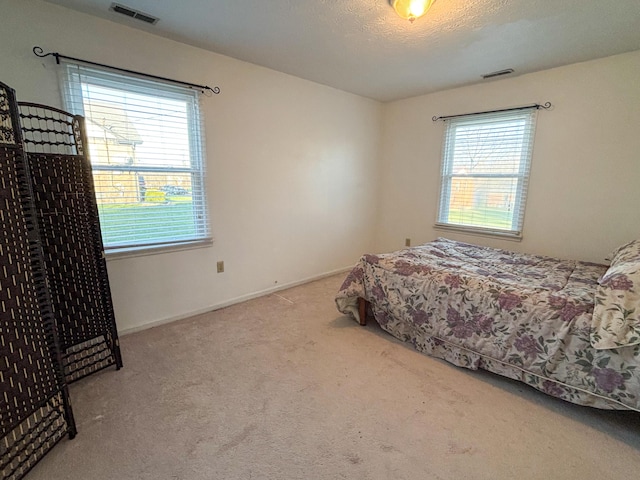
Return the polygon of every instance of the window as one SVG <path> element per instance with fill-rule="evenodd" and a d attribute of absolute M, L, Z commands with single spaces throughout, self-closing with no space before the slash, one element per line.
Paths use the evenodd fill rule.
<path fill-rule="evenodd" d="M 71 112 L 85 116 L 86 130 L 104 244 L 107 251 L 147 247 L 147 248 L 210 241 L 204 185 L 203 145 L 199 110 L 199 92 L 181 86 L 124 75 L 96 68 L 66 63 L 62 67 L 65 108 Z"/>
<path fill-rule="evenodd" d="M 481 233 L 521 237 L 535 126 L 535 109 L 473 115 L 447 120 L 442 159 L 440 201 L 436 226 L 460 229 Z"/>

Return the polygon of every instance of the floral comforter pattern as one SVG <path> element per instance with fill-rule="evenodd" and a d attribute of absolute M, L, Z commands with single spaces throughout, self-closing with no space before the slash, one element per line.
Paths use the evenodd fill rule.
<path fill-rule="evenodd" d="M 456 365 L 473 369 L 482 368 L 522 381 L 546 393 L 574 403 L 607 409 L 630 409 L 640 411 L 640 345 L 598 351 L 589 344 L 595 291 L 598 279 L 608 268 L 603 265 L 524 254 L 467 244 L 441 238 L 430 243 L 389 254 L 364 255 L 346 278 L 336 297 L 336 303 L 340 312 L 358 317 L 357 304 L 359 296 L 370 302 L 375 317 L 382 328 L 401 340 L 411 342 L 420 351 L 446 360 Z"/>

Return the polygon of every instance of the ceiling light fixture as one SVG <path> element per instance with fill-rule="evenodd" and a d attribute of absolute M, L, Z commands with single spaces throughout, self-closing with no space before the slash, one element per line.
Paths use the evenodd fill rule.
<path fill-rule="evenodd" d="M 389 0 L 389 3 L 400 17 L 408 20 L 412 22 L 426 13 L 435 1 L 436 0 Z"/>

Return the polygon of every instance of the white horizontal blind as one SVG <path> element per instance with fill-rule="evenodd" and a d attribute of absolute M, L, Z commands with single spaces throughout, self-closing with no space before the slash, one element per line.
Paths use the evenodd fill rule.
<path fill-rule="evenodd" d="M 465 116 L 448 120 L 443 148 L 441 188 L 437 225 L 520 237 L 523 223 L 535 127 L 536 110 L 532 109 Z"/>
<path fill-rule="evenodd" d="M 114 249 L 170 245 L 209 239 L 209 232 L 204 183 L 204 149 L 198 91 L 164 82 L 153 81 L 97 68 L 64 62 L 61 69 L 65 108 L 71 112 L 85 116 L 90 156 L 105 248 Z"/>

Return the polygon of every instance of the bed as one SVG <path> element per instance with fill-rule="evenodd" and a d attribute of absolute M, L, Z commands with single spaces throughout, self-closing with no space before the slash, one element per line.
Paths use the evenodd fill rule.
<path fill-rule="evenodd" d="M 439 238 L 433 242 L 392 253 L 363 256 L 347 276 L 336 297 L 337 310 L 364 324 L 368 315 L 372 315 L 382 328 L 400 340 L 409 342 L 419 351 L 469 369 L 484 369 L 525 383 L 545 393 L 573 403 L 597 408 L 640 411 L 640 241 L 631 242 L 613 252 L 610 266 L 506 251 Z"/>

